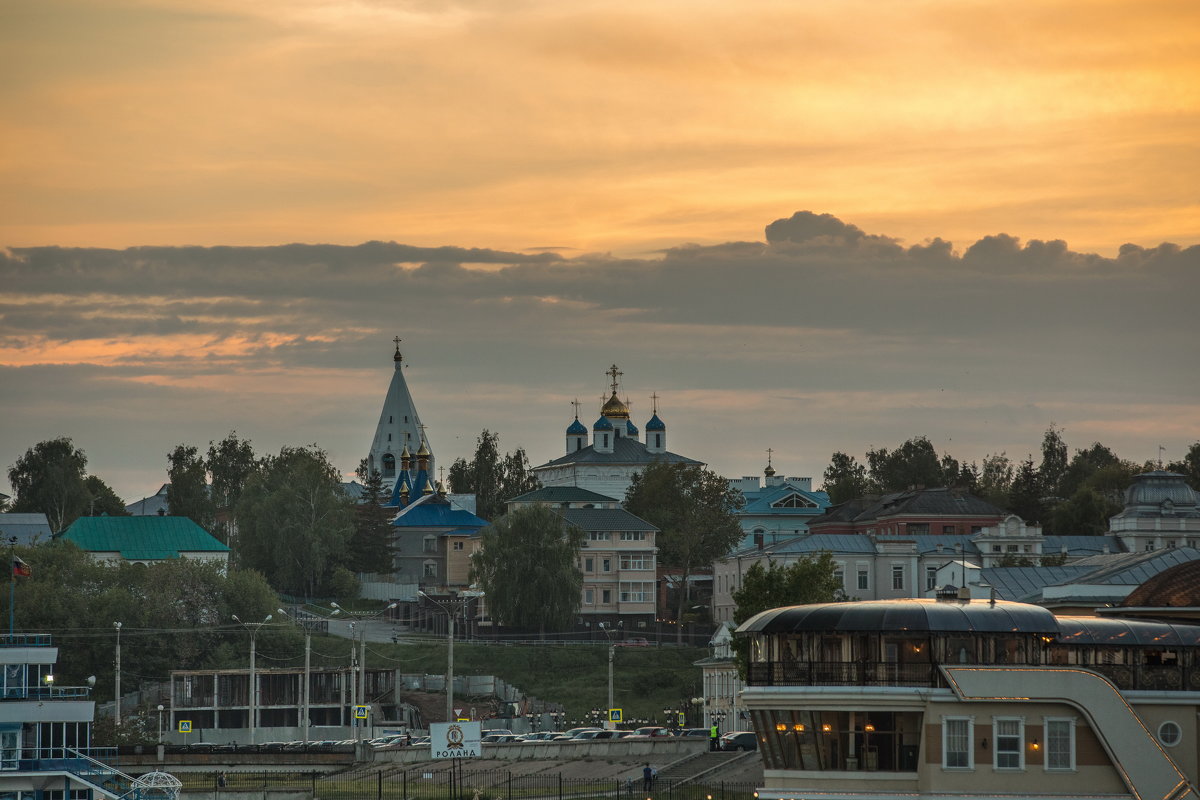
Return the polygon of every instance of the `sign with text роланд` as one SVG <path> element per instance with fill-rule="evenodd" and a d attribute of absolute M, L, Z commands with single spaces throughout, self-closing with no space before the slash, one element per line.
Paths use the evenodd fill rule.
<path fill-rule="evenodd" d="M 481 722 L 430 723 L 431 758 L 438 759 L 480 757 L 482 752 L 481 743 Z"/>

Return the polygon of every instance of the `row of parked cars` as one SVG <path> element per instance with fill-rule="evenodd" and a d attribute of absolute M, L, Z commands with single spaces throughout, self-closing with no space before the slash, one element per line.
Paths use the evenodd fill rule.
<path fill-rule="evenodd" d="M 496 744 L 602 740 L 607 739 L 652 739 L 678 737 L 707 739 L 710 735 L 707 728 L 688 728 L 675 730 L 664 727 L 650 726 L 629 730 L 616 730 L 591 727 L 574 728 L 563 732 L 551 731 L 517 734 L 508 729 L 483 729 L 481 743 Z M 718 741 L 721 750 L 757 750 L 757 739 L 753 732 L 735 732 L 723 734 Z M 429 746 L 428 736 L 415 737 L 402 733 L 371 740 L 371 745 L 376 748 L 396 748 L 408 746 Z"/>

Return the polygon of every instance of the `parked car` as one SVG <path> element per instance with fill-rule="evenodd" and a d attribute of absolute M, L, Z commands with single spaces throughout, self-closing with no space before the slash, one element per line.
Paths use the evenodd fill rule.
<path fill-rule="evenodd" d="M 678 730 L 674 735 L 681 738 L 707 738 L 711 735 L 709 729 L 705 728 L 686 728 Z"/>
<path fill-rule="evenodd" d="M 581 727 L 577 728 L 573 728 L 565 731 L 565 735 L 573 739 L 578 737 L 581 732 L 599 730 L 598 728 L 590 727 Z"/>
<path fill-rule="evenodd" d="M 669 737 L 672 735 L 669 728 L 658 726 L 647 726 L 638 728 L 633 731 L 633 736 L 639 738 L 656 738 Z"/>
<path fill-rule="evenodd" d="M 517 742 L 519 738 L 515 735 L 510 733 L 492 733 L 481 738 L 481 743 L 489 743 L 493 744 Z"/>
<path fill-rule="evenodd" d="M 750 751 L 757 750 L 757 737 L 755 733 L 750 731 L 734 731 L 723 734 L 719 738 L 719 748 L 723 751 Z"/>

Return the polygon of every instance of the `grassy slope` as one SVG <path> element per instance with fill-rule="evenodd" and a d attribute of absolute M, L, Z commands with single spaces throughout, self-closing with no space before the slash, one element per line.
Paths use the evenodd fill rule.
<path fill-rule="evenodd" d="M 456 675 L 495 675 L 539 700 L 565 705 L 568 718 L 578 719 L 593 708 L 607 707 L 608 649 L 605 645 L 514 644 L 490 645 L 456 642 L 454 652 Z M 701 693 L 701 673 L 692 663 L 709 655 L 704 648 L 662 647 L 615 647 L 614 678 L 614 706 L 623 709 L 626 718 L 663 719 L 662 709 L 675 706 Z M 410 674 L 445 674 L 447 649 L 444 639 L 369 645 L 368 664 L 372 667 L 388 666 Z M 347 640 L 314 636 L 314 651 L 326 654 L 344 650 Z M 328 663 L 346 663 L 340 653 Z"/>

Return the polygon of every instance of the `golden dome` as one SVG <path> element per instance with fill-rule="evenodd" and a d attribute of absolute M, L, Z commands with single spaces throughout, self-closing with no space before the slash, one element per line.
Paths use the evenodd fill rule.
<path fill-rule="evenodd" d="M 421 445 L 416 455 L 419 457 L 427 457 L 431 454 L 424 439 L 421 440 Z"/>
<path fill-rule="evenodd" d="M 619 399 L 614 391 L 612 395 L 602 408 L 601 414 L 606 417 L 629 419 L 630 415 L 629 409 L 627 405 Z"/>

